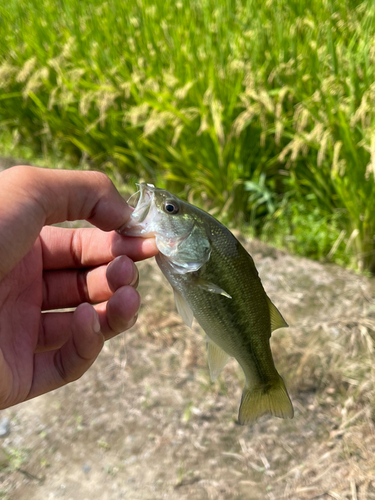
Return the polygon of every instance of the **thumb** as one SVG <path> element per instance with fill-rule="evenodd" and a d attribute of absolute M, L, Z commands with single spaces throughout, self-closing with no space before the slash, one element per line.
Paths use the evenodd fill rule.
<path fill-rule="evenodd" d="M 19 166 L 8 169 L 0 174 L 0 279 L 20 261 L 32 247 L 44 225 L 73 220 L 85 219 L 105 231 L 117 229 L 125 223 L 130 216 L 132 210 L 122 198 L 109 178 L 104 174 L 97 172 L 42 169 L 37 167 Z"/>

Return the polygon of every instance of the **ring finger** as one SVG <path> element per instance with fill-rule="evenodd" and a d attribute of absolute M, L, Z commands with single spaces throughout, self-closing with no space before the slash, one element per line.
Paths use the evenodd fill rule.
<path fill-rule="evenodd" d="M 138 283 L 138 271 L 133 261 L 125 255 L 116 258 L 109 264 L 90 269 L 57 271 L 45 271 L 43 278 L 44 285 L 43 290 L 43 297 L 42 310 L 49 310 L 63 308 L 75 307 L 84 302 L 93 304 L 106 301 L 111 297 L 116 290 L 123 286 L 128 285 L 136 287 Z"/>
<path fill-rule="evenodd" d="M 103 302 L 94 306 L 99 318 L 100 330 L 106 341 L 119 333 L 128 329 L 133 326 L 137 318 L 137 313 L 140 306 L 140 297 L 137 291 L 131 286 L 123 286 L 118 289 L 107 302 Z M 74 312 L 49 312 L 43 314 L 39 335 L 35 352 L 44 352 L 58 349 L 67 342 L 71 335 L 71 325 Z"/>

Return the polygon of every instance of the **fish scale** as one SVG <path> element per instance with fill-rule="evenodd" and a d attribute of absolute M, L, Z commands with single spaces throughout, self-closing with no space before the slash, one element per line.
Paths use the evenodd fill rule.
<path fill-rule="evenodd" d="M 199 270 L 191 275 L 177 275 L 169 266 L 164 266 L 162 270 L 171 285 L 179 291 L 189 304 L 198 322 L 209 337 L 231 356 L 235 357 L 244 371 L 247 378 L 254 383 L 262 380 L 267 377 L 274 378 L 278 377 L 269 345 L 263 338 L 271 336 L 271 326 L 269 312 L 264 290 L 252 259 L 242 246 L 224 226 L 223 228 L 214 229 L 209 233 L 216 236 L 210 240 L 212 251 L 209 261 Z M 232 299 L 216 294 L 210 293 L 194 285 L 196 278 L 202 278 L 209 282 L 213 282 L 228 293 Z M 257 336 L 256 331 L 262 331 L 262 336 Z M 250 357 L 253 363 L 246 363 Z M 214 218 L 213 223 L 219 224 Z M 257 369 L 252 369 L 255 363 Z"/>
<path fill-rule="evenodd" d="M 239 411 L 239 423 L 250 424 L 263 414 L 270 414 L 284 418 L 293 418 L 293 407 L 283 381 L 274 364 L 269 341 L 272 331 L 288 325 L 266 294 L 251 256 L 229 230 L 209 214 L 163 190 L 150 185 L 141 184 L 139 200 L 130 220 L 120 233 L 134 236 L 155 237 L 159 252 L 155 259 L 174 290 L 177 307 L 185 322 L 191 327 L 193 315 L 206 333 L 208 360 L 211 378 L 215 380 L 231 355 L 237 360 L 244 372 L 246 380 Z"/>

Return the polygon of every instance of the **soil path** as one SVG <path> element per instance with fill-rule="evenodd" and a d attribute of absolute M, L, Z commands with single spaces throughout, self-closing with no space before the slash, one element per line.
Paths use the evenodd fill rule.
<path fill-rule="evenodd" d="M 96 363 L 81 380 L 59 390 L 2 412 L 0 417 L 10 420 L 10 434 L 0 439 L 0 498 L 11 500 L 65 499 L 70 500 L 165 500 L 342 499 L 375 499 L 375 374 L 373 366 L 375 330 L 374 281 L 334 266 L 297 258 L 256 241 L 244 241 L 245 245 L 253 256 L 266 290 L 291 327 L 274 332 L 271 341 L 276 365 L 286 381 L 295 409 L 295 419 L 287 421 L 265 417 L 251 427 L 238 427 L 236 420 L 244 379 L 236 362 L 231 360 L 215 383 L 210 383 L 202 333 L 196 324 L 189 330 L 176 312 L 170 287 L 153 261 L 140 263 L 142 305 L 137 326 L 107 343 Z M 0 163 L 0 169 L 16 163 L 12 158 Z"/>
<path fill-rule="evenodd" d="M 203 338 L 196 324 L 191 331 L 184 326 L 174 307 L 172 292 L 153 261 L 140 264 L 142 304 L 138 324 L 130 331 L 107 343 L 97 362 L 79 382 L 1 413 L 11 421 L 11 434 L 0 442 L 6 453 L 0 473 L 0 497 L 12 500 L 69 499 L 73 500 L 160 499 L 224 499 L 375 498 L 375 448 L 373 416 L 373 385 L 371 347 L 373 339 L 374 287 L 373 281 L 337 267 L 294 257 L 254 241 L 245 243 L 254 258 L 266 290 L 291 326 L 274 332 L 271 342 L 275 361 L 289 388 L 295 408 L 295 419 L 286 421 L 264 417 L 252 427 L 237 426 L 236 419 L 244 379 L 235 361 L 231 361 L 214 384 L 209 381 Z"/>

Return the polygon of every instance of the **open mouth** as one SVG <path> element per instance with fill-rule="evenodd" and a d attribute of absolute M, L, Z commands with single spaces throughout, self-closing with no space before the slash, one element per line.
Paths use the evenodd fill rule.
<path fill-rule="evenodd" d="M 140 195 L 141 191 L 139 190 L 133 194 L 128 198 L 127 203 L 128 205 L 134 209 L 135 209 L 140 199 Z"/>
<path fill-rule="evenodd" d="M 151 237 L 155 235 L 153 228 L 154 224 L 155 212 L 154 199 L 156 187 L 151 184 L 142 183 L 138 185 L 139 190 L 130 197 L 127 202 L 134 209 L 129 219 L 123 227 L 119 229 L 119 233 L 123 235 L 138 237 Z"/>
<path fill-rule="evenodd" d="M 151 184 L 143 183 L 139 185 L 139 190 L 130 197 L 127 202 L 130 206 L 134 208 L 131 218 L 132 224 L 139 224 L 143 222 L 146 218 L 148 214 L 151 207 L 154 195 L 154 191 L 155 187 Z"/>

